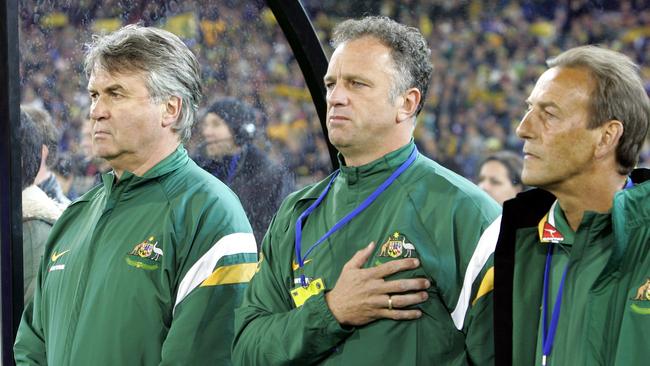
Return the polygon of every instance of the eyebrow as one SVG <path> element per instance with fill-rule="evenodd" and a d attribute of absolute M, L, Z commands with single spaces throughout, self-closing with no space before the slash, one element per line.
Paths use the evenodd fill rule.
<path fill-rule="evenodd" d="M 368 84 L 373 84 L 373 82 L 369 79 L 359 74 L 344 74 L 343 76 L 342 74 L 342 79 L 347 81 L 354 80 L 358 80 Z M 324 79 L 324 82 L 333 81 L 337 79 L 336 75 L 325 75 Z"/>
<path fill-rule="evenodd" d="M 557 104 L 554 102 L 551 101 L 547 102 L 542 102 L 536 103 L 543 109 L 547 109 L 545 108 L 551 107 L 556 109 L 561 110 L 561 107 Z M 526 99 L 526 104 L 531 105 L 535 104 L 530 99 Z"/>
<path fill-rule="evenodd" d="M 107 92 L 122 92 L 122 93 L 126 92 L 126 89 L 122 86 L 118 84 L 112 84 L 105 88 L 104 87 L 104 91 Z M 88 90 L 89 92 L 98 91 L 94 88 L 89 87 Z"/>

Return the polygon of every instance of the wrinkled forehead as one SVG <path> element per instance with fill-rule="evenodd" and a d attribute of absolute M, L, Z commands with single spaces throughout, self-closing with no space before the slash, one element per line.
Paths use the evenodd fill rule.
<path fill-rule="evenodd" d="M 385 45 L 375 38 L 370 36 L 367 36 L 343 42 L 337 47 L 332 55 L 328 68 L 327 76 L 333 76 L 336 74 L 347 71 L 352 71 L 361 73 L 374 72 L 391 75 L 395 72 L 395 66 L 390 48 Z"/>
<path fill-rule="evenodd" d="M 142 71 L 136 70 L 112 71 L 107 70 L 106 68 L 98 64 L 95 64 L 88 79 L 88 89 L 99 89 L 111 86 L 119 86 L 125 89 L 141 88 L 147 88 L 147 73 Z"/>
<path fill-rule="evenodd" d="M 531 94 L 531 97 L 535 95 L 546 94 L 556 95 L 560 98 L 569 96 L 580 97 L 589 97 L 595 86 L 595 82 L 593 79 L 589 70 L 581 67 L 552 67 L 544 72 L 538 80 Z"/>

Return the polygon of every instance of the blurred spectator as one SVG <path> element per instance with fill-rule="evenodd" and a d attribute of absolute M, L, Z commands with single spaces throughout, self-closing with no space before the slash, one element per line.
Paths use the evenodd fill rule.
<path fill-rule="evenodd" d="M 624 53 L 640 64 L 646 81 L 650 74 L 650 7 L 639 1 L 570 2 L 492 1 L 362 1 L 354 2 L 302 0 L 326 51 L 331 51 L 328 44 L 332 26 L 343 18 L 365 14 L 381 14 L 419 28 L 434 47 L 432 57 L 435 69 L 427 103 L 419 119 L 428 131 L 422 136 L 428 146 L 421 151 L 449 168 L 470 178 L 482 156 L 504 149 L 518 151 L 522 147 L 512 128 L 522 117 L 521 108 L 547 58 L 565 49 L 581 44 L 596 43 Z M 21 36 L 20 52 L 23 102 L 45 107 L 65 131 L 59 149 L 80 160 L 78 136 L 84 117 L 82 112 L 89 102 L 80 66 L 82 60 L 78 39 L 87 38 L 92 31 L 113 30 L 126 23 L 137 21 L 166 28 L 177 34 L 195 51 L 201 63 L 205 94 L 215 96 L 233 95 L 260 110 L 268 122 L 257 131 L 258 136 L 267 135 L 271 160 L 287 166 L 300 186 L 318 180 L 331 169 L 327 155 L 321 156 L 322 134 L 319 122 L 301 73 L 283 34 L 273 15 L 261 0 L 245 1 L 181 2 L 168 0 L 158 2 L 109 0 L 103 3 L 24 0 L 20 2 Z M 650 153 L 644 148 L 640 165 L 650 165 Z"/>
<path fill-rule="evenodd" d="M 256 115 L 254 109 L 247 104 L 232 98 L 224 98 L 217 101 L 208 108 L 200 124 L 200 129 L 203 141 L 194 160 L 203 168 L 228 185 L 238 196 L 251 223 L 258 246 L 261 242 L 271 220 L 285 196 L 294 189 L 292 175 L 281 166 L 270 160 L 263 151 L 253 144 L 256 132 Z"/>
<path fill-rule="evenodd" d="M 67 193 L 70 198 L 75 199 L 101 182 L 101 174 L 110 171 L 110 166 L 106 160 L 95 156 L 92 150 L 92 144 L 93 124 L 91 120 L 87 119 L 83 121 L 79 131 L 79 142 L 77 154 L 70 156 L 71 162 L 68 168 L 68 174 L 67 181 L 69 185 Z M 67 172 L 64 168 L 63 173 Z"/>
<path fill-rule="evenodd" d="M 27 113 L 21 110 L 20 127 L 21 149 L 22 193 L 23 256 L 24 296 L 25 303 L 29 302 L 33 296 L 39 264 L 44 251 L 44 246 L 53 225 L 61 214 L 63 210 L 59 205 L 45 194 L 34 182 L 41 165 L 42 139 L 37 126 Z"/>
<path fill-rule="evenodd" d="M 34 122 L 42 139 L 42 146 L 40 167 L 35 180 L 36 185 L 48 195 L 52 199 L 62 205 L 67 206 L 71 201 L 64 193 L 61 186 L 52 170 L 57 163 L 58 142 L 61 136 L 60 132 L 49 114 L 44 108 L 34 105 L 22 106 L 23 111 L 27 113 Z"/>
<path fill-rule="evenodd" d="M 523 166 L 522 158 L 518 155 L 510 151 L 500 151 L 484 159 L 479 166 L 479 172 L 477 182 L 478 186 L 486 192 L 501 205 L 507 200 L 513 198 L 520 192 L 526 188 L 521 179 L 521 174 Z"/>

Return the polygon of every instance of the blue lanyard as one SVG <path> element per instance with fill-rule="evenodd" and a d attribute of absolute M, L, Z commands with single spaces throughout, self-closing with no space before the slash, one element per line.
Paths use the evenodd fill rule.
<path fill-rule="evenodd" d="M 549 282 L 548 280 L 552 259 L 553 250 L 555 245 L 551 243 L 548 250 L 544 274 L 543 293 L 543 320 L 542 341 L 543 347 L 542 366 L 546 366 L 546 360 L 551 352 L 558 323 L 561 309 L 561 305 L 564 285 L 569 264 L 566 265 L 562 276 L 551 318 L 550 328 L 547 327 L 548 293 Z"/>
<path fill-rule="evenodd" d="M 630 177 L 629 176 L 626 180 L 626 183 L 623 189 L 633 188 L 634 187 L 634 183 L 632 181 Z"/>
<path fill-rule="evenodd" d="M 417 157 L 418 151 L 416 147 L 414 147 L 408 159 L 403 163 L 369 196 L 357 207 L 340 220 L 308 249 L 303 258 L 301 253 L 302 227 L 306 218 L 318 207 L 329 191 L 335 179 L 339 173 L 339 169 L 335 172 L 324 190 L 313 204 L 302 213 L 296 221 L 295 238 L 295 253 L 299 267 L 302 270 L 305 260 L 312 251 L 314 249 L 323 242 L 331 235 L 340 229 L 344 226 L 376 200 L 408 167 L 410 167 Z M 301 284 L 304 288 L 308 285 L 305 276 L 301 273 L 300 278 Z"/>
<path fill-rule="evenodd" d="M 543 293 L 543 315 L 542 344 L 543 348 L 542 361 L 542 366 L 546 366 L 546 361 L 552 350 L 555 335 L 559 319 L 564 286 L 567 272 L 569 267 L 569 263 L 565 266 L 558 290 L 556 300 L 552 312 L 550 325 L 547 328 L 548 296 L 548 292 L 549 282 L 548 278 L 552 260 L 552 256 L 555 244 L 550 244 L 548 250 L 544 274 Z M 628 176 L 624 189 L 632 188 L 634 184 Z"/>

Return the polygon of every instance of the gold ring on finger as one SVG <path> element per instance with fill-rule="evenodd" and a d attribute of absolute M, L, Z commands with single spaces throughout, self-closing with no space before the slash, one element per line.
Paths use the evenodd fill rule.
<path fill-rule="evenodd" d="M 388 301 L 388 310 L 393 310 L 392 299 L 392 298 L 389 294 Z"/>

